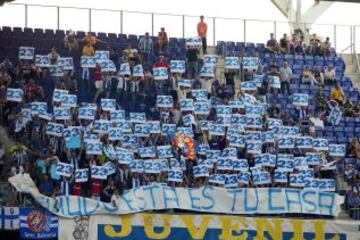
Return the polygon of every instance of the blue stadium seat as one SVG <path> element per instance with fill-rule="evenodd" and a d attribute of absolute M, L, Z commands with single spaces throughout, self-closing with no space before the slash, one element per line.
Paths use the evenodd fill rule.
<path fill-rule="evenodd" d="M 112 43 L 118 42 L 117 41 L 117 34 L 113 33 L 109 33 L 108 36 L 108 41 Z"/>
<path fill-rule="evenodd" d="M 265 45 L 262 43 L 257 43 L 256 46 L 256 48 L 259 53 L 263 53 L 265 50 Z"/>
<path fill-rule="evenodd" d="M 84 38 L 86 34 L 84 31 L 77 31 L 76 34 L 77 38 L 80 39 Z"/>
<path fill-rule="evenodd" d="M 98 32 L 97 37 L 101 40 L 107 42 L 108 42 L 108 38 L 106 33 L 102 32 Z"/>
<path fill-rule="evenodd" d="M 22 37 L 23 32 L 22 29 L 23 28 L 18 27 L 14 27 L 12 33 L 14 37 L 14 38 L 18 38 Z"/>
<path fill-rule="evenodd" d="M 24 38 L 29 39 L 31 38 L 32 40 L 34 33 L 32 28 L 24 28 L 23 35 L 24 33 Z"/>

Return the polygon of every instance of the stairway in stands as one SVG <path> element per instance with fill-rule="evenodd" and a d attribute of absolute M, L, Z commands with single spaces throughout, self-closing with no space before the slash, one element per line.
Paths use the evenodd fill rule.
<path fill-rule="evenodd" d="M 350 54 L 341 54 L 342 58 L 343 58 L 346 65 L 346 68 L 344 73 L 345 75 L 346 76 L 351 78 L 354 87 L 356 87 L 359 91 L 360 89 L 360 69 L 357 69 L 356 62 L 356 60 L 354 56 Z"/>

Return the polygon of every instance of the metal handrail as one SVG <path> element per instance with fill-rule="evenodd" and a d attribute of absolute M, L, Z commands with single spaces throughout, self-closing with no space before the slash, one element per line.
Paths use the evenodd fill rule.
<path fill-rule="evenodd" d="M 32 7 L 42 7 L 65 8 L 70 9 L 89 10 L 102 11 L 121 12 L 119 11 L 131 13 L 146 14 L 166 15 L 171 16 L 175 16 L 180 17 L 178 16 L 193 17 L 199 17 L 200 15 L 195 15 L 177 14 L 171 13 L 149 12 L 140 11 L 126 10 L 116 9 L 94 8 L 77 7 L 69 6 L 63 6 L 51 5 L 35 4 L 31 4 L 11 2 L 12 3 L 5 3 L 5 5 L 3 6 L 10 5 L 18 5 Z M 212 18 L 228 20 L 244 20 L 249 21 L 270 22 L 274 22 L 274 21 L 275 20 L 261 19 L 248 19 L 233 17 L 211 16 L 205 16 L 208 18 Z M 287 21 L 275 21 L 275 22 L 282 23 L 293 23 L 295 22 Z M 335 25 L 331 23 L 318 23 L 320 24 L 315 24 L 318 25 Z M 339 26 L 352 26 L 354 25 L 338 24 L 336 25 Z M 302 22 L 298 24 L 308 24 L 312 25 L 313 23 Z"/>
<path fill-rule="evenodd" d="M 182 24 L 182 37 L 185 38 L 186 36 L 185 32 L 186 18 L 198 18 L 200 14 L 198 15 L 192 15 L 168 13 L 137 11 L 130 10 L 112 9 L 101 8 L 81 7 L 53 5 L 37 4 L 31 4 L 15 2 L 16 3 L 7 3 L 3 6 L 23 6 L 25 13 L 25 20 L 24 27 L 28 27 L 29 14 L 29 8 L 33 7 L 46 8 L 55 8 L 57 11 L 57 20 L 55 29 L 60 29 L 61 17 L 60 10 L 70 9 L 88 12 L 88 25 L 79 30 L 93 32 L 92 23 L 92 13 L 96 11 L 101 11 L 105 12 L 108 11 L 114 13 L 119 13 L 120 18 L 116 21 L 120 21 L 120 31 L 115 31 L 123 34 L 124 22 L 126 23 L 126 18 L 123 14 L 139 14 L 151 16 L 151 29 L 145 29 L 153 35 L 154 35 L 155 31 L 154 17 L 159 16 L 165 16 L 181 18 Z M 209 19 L 209 29 L 209 39 L 208 44 L 216 47 L 216 41 L 219 40 L 216 29 L 220 21 L 216 20 L 240 21 L 239 26 L 243 23 L 243 37 L 241 41 L 248 42 L 247 35 L 247 24 L 252 22 L 265 23 L 274 23 L 272 28 L 269 24 L 266 28 L 269 33 L 273 32 L 276 37 L 277 31 L 277 24 L 290 24 L 288 25 L 296 24 L 292 21 L 283 21 L 260 19 L 247 19 L 235 17 L 207 16 L 205 17 Z M 333 26 L 333 42 L 336 49 L 337 47 L 337 27 L 342 26 L 351 28 L 350 35 L 351 33 L 351 44 L 355 43 L 355 30 L 357 25 L 351 25 L 323 23 L 317 24 L 315 26 Z M 302 22 L 298 25 L 304 26 L 305 29 L 315 24 L 311 23 Z M 351 52 L 351 54 L 355 48 L 355 44 Z M 350 48 L 350 46 L 342 51 L 342 52 Z M 267 41 L 264 38 L 263 41 Z"/>
<path fill-rule="evenodd" d="M 360 72 L 360 63 L 358 54 L 355 52 L 357 51 L 354 52 L 356 65 L 358 72 Z"/>
<path fill-rule="evenodd" d="M 345 52 L 345 51 L 355 45 L 353 44 L 355 43 L 351 43 L 350 45 L 345 48 L 341 51 L 339 52 L 341 53 Z"/>

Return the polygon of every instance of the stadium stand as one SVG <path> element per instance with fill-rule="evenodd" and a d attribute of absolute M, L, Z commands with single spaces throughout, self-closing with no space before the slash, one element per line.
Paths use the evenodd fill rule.
<path fill-rule="evenodd" d="M 207 184 L 223 187 L 283 187 L 306 188 L 313 181 L 317 187 L 329 184 L 324 191 L 336 191 L 347 197 L 344 206 L 352 218 L 359 218 L 360 194 L 360 142 L 360 112 L 359 91 L 353 87 L 351 78 L 344 76 L 345 62 L 331 47 L 328 52 L 323 49 L 324 43 L 310 43 L 306 47 L 298 38 L 274 43 L 271 38 L 268 43 L 218 42 L 215 55 L 203 55 L 196 40 L 169 38 L 168 43 L 160 49 L 158 38 L 112 33 L 89 33 L 47 29 L 13 28 L 3 26 L 0 32 L 0 74 L 3 136 L 2 145 L 2 179 L 24 172 L 29 173 L 43 194 L 48 196 L 71 195 L 85 196 L 110 202 L 125 190 L 142 185 L 157 184 L 198 188 Z M 79 181 L 72 171 L 107 165 L 110 169 L 104 180 L 88 177 L 83 181 Z M 1 196 L 3 206 L 35 205 L 30 196 L 8 192 L 9 196 Z M 157 162 L 162 166 L 154 171 L 125 162 L 113 161 L 111 154 L 114 149 L 118 160 L 128 154 L 133 161 Z M 172 165 L 184 164 L 184 177 L 179 180 L 170 179 L 167 174 Z M 285 171 L 280 158 L 286 154 L 291 154 L 294 160 L 292 165 Z M 71 174 L 59 173 L 59 164 L 71 167 Z M 94 54 L 98 60 L 106 60 L 108 65 L 90 63 L 85 59 L 93 59 Z M 257 170 L 266 174 L 266 180 L 262 182 L 255 179 Z M 183 68 L 176 70 L 173 60 L 186 62 Z M 89 149 L 89 143 L 100 142 L 100 150 Z M 220 59 L 224 60 L 225 73 L 219 72 Z M 73 59 L 68 65 L 60 67 L 65 58 Z M 205 177 L 196 174 L 206 165 Z M 114 130 L 114 137 L 108 130 L 122 127 L 119 134 Z M 235 185 L 230 182 L 230 176 L 237 174 Z M 173 123 L 182 134 L 172 131 Z M 28 60 L 25 55 L 34 48 Z M 278 178 L 280 172 L 285 174 L 285 178 Z M 160 145 L 169 152 L 162 153 Z M 75 99 L 75 103 L 70 103 L 67 99 Z M 101 150 L 108 145 L 111 150 Z M 182 162 L 182 158 L 194 160 Z M 83 112 L 92 110 L 88 116 Z M 51 130 L 58 127 L 61 131 Z"/>

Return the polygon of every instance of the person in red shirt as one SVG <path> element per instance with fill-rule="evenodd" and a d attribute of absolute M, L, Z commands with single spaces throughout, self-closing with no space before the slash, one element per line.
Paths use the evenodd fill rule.
<path fill-rule="evenodd" d="M 101 186 L 101 180 L 97 179 L 92 179 L 91 184 L 91 198 L 96 200 L 100 200 L 100 195 L 102 191 Z"/>
<path fill-rule="evenodd" d="M 44 92 L 42 87 L 37 85 L 34 79 L 31 78 L 26 86 L 26 92 L 25 90 L 26 95 L 26 99 L 30 101 L 34 101 L 37 99 L 44 99 Z"/>
<path fill-rule="evenodd" d="M 157 39 L 159 50 L 160 53 L 167 52 L 168 48 L 169 40 L 168 42 L 168 37 L 164 27 L 163 26 L 160 30 L 160 33 L 159 31 Z"/>
<path fill-rule="evenodd" d="M 103 75 L 101 71 L 101 66 L 97 62 L 94 70 L 95 86 L 95 87 L 97 91 L 94 97 L 94 98 L 93 102 L 96 103 L 98 96 L 102 93 L 103 89 Z"/>
<path fill-rule="evenodd" d="M 81 196 L 83 195 L 82 190 L 82 186 L 80 182 L 75 182 L 73 185 L 73 192 L 72 190 L 73 195 L 77 196 Z"/>
<path fill-rule="evenodd" d="M 204 20 L 204 16 L 200 16 L 200 21 L 197 25 L 197 29 L 198 35 L 202 40 L 202 44 L 203 54 L 206 54 L 207 48 L 207 38 L 206 40 L 207 34 L 207 25 Z"/>
<path fill-rule="evenodd" d="M 169 63 L 167 63 L 164 56 L 160 55 L 159 60 L 155 62 L 154 66 L 152 67 L 163 67 L 170 68 L 170 67 Z"/>

